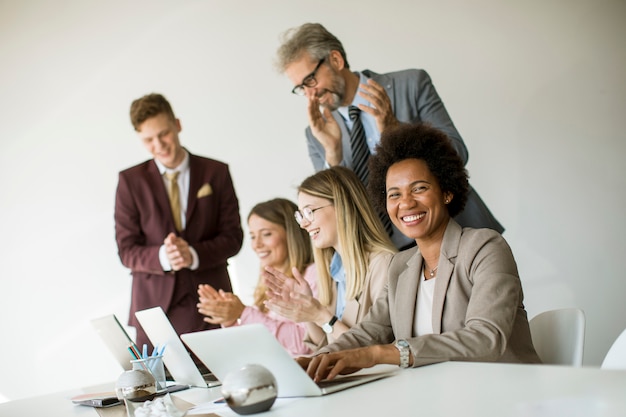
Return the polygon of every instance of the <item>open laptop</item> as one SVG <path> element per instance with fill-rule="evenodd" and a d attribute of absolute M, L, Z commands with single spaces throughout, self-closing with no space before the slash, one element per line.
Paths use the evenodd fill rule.
<path fill-rule="evenodd" d="M 178 384 L 185 384 L 197 387 L 212 387 L 221 385 L 221 383 L 212 373 L 207 370 L 200 370 L 193 360 L 191 356 L 184 345 L 161 307 L 152 308 L 136 312 L 135 315 L 153 345 L 166 346 L 163 355 L 163 360 L 166 367 L 174 380 Z"/>
<path fill-rule="evenodd" d="M 109 350 L 124 370 L 130 370 L 132 367 L 130 360 L 132 359 L 128 349 L 129 345 L 134 344 L 133 340 L 130 337 L 115 315 L 109 315 L 91 320 L 92 325 L 103 341 Z"/>
<path fill-rule="evenodd" d="M 239 369 L 248 364 L 258 364 L 267 368 L 276 378 L 278 389 L 278 397 L 294 397 L 319 396 L 335 392 L 388 376 L 397 371 L 398 367 L 381 365 L 376 367 L 362 370 L 356 374 L 338 377 L 330 381 L 323 381 L 317 384 L 312 380 L 269 331 L 266 327 L 260 324 L 246 325 L 185 334 L 181 335 L 182 340 L 211 370 L 222 381 L 228 373 Z"/>

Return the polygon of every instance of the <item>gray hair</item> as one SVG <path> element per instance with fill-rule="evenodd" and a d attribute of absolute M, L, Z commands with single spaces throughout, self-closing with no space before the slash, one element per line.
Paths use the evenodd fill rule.
<path fill-rule="evenodd" d="M 287 67 L 292 63 L 301 58 L 302 54 L 306 52 L 315 60 L 320 60 L 326 57 L 334 50 L 338 51 L 343 57 L 346 69 L 350 67 L 345 52 L 341 43 L 334 35 L 329 32 L 319 23 L 306 23 L 298 27 L 289 29 L 281 35 L 281 46 L 278 48 L 275 66 L 279 72 L 284 73 Z"/>

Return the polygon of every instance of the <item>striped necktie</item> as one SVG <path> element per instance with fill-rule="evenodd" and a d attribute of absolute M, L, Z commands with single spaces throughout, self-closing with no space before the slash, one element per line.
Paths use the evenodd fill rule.
<path fill-rule="evenodd" d="M 349 117 L 353 122 L 353 126 L 350 133 L 350 140 L 352 152 L 352 169 L 365 186 L 367 187 L 369 170 L 368 165 L 370 154 L 369 148 L 366 141 L 365 131 L 360 118 L 360 109 L 355 106 L 349 106 Z M 391 236 L 393 232 L 391 222 L 387 213 L 380 212 L 379 216 L 388 235 Z"/>
<path fill-rule="evenodd" d="M 368 179 L 368 163 L 370 152 L 366 140 L 365 131 L 361 122 L 360 115 L 360 109 L 355 106 L 349 106 L 349 117 L 354 122 L 350 133 L 350 141 L 352 152 L 352 169 L 363 183 L 365 185 L 367 185 Z"/>
<path fill-rule="evenodd" d="M 176 230 L 180 232 L 182 229 L 181 208 L 180 199 L 180 192 L 177 180 L 180 172 L 176 171 L 174 172 L 166 172 L 165 175 L 169 181 L 168 190 L 168 194 L 171 208 Z"/>

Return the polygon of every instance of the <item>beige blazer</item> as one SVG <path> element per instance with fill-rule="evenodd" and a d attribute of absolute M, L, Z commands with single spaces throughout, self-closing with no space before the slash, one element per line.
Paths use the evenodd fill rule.
<path fill-rule="evenodd" d="M 341 321 L 350 328 L 358 323 L 365 317 L 376 300 L 381 294 L 387 282 L 387 275 L 389 264 L 394 254 L 387 252 L 375 252 L 369 254 L 369 262 L 364 285 L 363 290 L 357 298 L 347 300 Z M 333 342 L 331 334 L 331 341 L 323 331 L 320 329 L 314 333 L 318 335 L 323 335 L 321 340 L 317 341 L 315 335 L 308 332 L 305 338 L 307 345 L 314 351 Z M 333 315 L 336 310 L 337 295 L 336 286 L 333 286 L 332 298 L 331 303 L 327 308 Z"/>
<path fill-rule="evenodd" d="M 320 352 L 334 351 L 370 345 L 391 343 L 398 339 L 405 339 L 410 343 L 414 366 L 418 366 L 445 361 L 483 361 L 539 363 L 539 359 L 533 347 L 526 313 L 523 303 L 523 293 L 515 261 L 509 246 L 500 234 L 490 229 L 461 228 L 452 218 L 444 234 L 433 299 L 432 323 L 434 334 L 415 337 L 413 333 L 417 292 L 423 259 L 417 247 L 401 252 L 394 256 L 388 271 L 388 284 L 368 315 L 359 324 L 343 334 L 336 342 L 324 348 Z"/>

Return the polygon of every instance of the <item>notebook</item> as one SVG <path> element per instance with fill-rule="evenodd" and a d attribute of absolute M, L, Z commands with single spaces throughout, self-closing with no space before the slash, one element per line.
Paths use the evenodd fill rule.
<path fill-rule="evenodd" d="M 362 370 L 357 374 L 337 377 L 331 381 L 323 381 L 319 384 L 315 383 L 282 346 L 266 327 L 260 324 L 248 324 L 246 325 L 185 334 L 180 336 L 185 343 L 221 381 L 231 372 L 239 369 L 248 364 L 258 364 L 267 368 L 276 378 L 278 389 L 278 397 L 296 397 L 319 396 L 335 392 L 388 376 L 397 371 L 398 367 L 382 365 Z"/>
<path fill-rule="evenodd" d="M 198 368 L 161 307 L 152 308 L 136 312 L 135 315 L 149 339 L 153 345 L 166 346 L 163 356 L 163 360 L 166 367 L 174 380 L 178 384 L 185 384 L 197 387 L 212 387 L 221 385 L 218 379 L 212 373 L 207 370 L 202 371 Z"/>
<path fill-rule="evenodd" d="M 131 358 L 128 348 L 129 345 L 134 343 L 115 315 L 109 315 L 91 320 L 92 325 L 100 336 L 109 350 L 124 370 L 129 370 L 133 367 L 130 362 Z"/>

